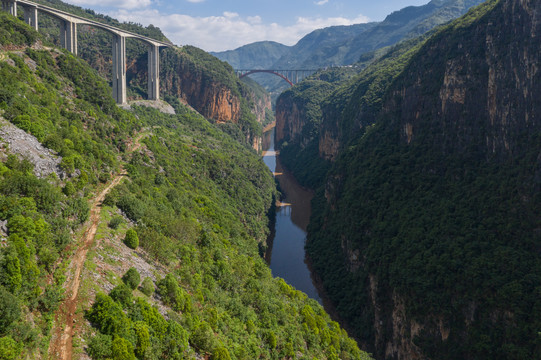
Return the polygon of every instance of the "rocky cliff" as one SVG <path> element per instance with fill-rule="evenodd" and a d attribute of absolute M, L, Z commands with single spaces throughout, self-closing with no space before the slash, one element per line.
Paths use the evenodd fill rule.
<path fill-rule="evenodd" d="M 238 122 L 241 116 L 240 105 L 241 101 L 239 92 L 235 93 L 231 87 L 212 79 L 203 67 L 194 66 L 193 60 L 190 58 L 191 52 L 196 49 L 190 49 L 190 52 L 176 51 L 170 51 L 164 55 L 164 62 L 170 62 L 176 65 L 162 68 L 163 73 L 162 88 L 165 93 L 172 95 L 181 99 L 188 103 L 205 117 L 217 121 L 229 121 Z"/>
<path fill-rule="evenodd" d="M 421 58 L 420 54 L 414 59 L 406 74 L 400 77 L 390 99 L 385 106 L 385 112 L 398 119 L 402 140 L 407 143 L 422 141 L 420 131 L 426 127 L 438 137 L 434 141 L 443 152 L 465 152 L 474 149 L 488 158 L 518 156 L 525 150 L 525 141 L 541 129 L 541 121 L 537 115 L 541 110 L 538 97 L 541 92 L 539 61 L 541 42 L 539 38 L 540 3 L 532 1 L 503 1 L 498 6 L 498 10 L 489 14 L 474 27 L 470 27 L 467 21 L 448 28 L 445 32 L 459 34 L 452 37 L 452 42 L 444 35 L 432 39 L 425 47 Z M 432 67 L 420 69 L 427 61 L 434 61 Z M 429 83 L 425 79 L 439 79 L 437 83 Z M 445 57 L 441 53 L 443 48 L 449 49 Z M 427 97 L 427 92 L 433 92 L 433 96 Z"/>
<path fill-rule="evenodd" d="M 307 247 L 315 269 L 321 276 L 329 294 L 344 318 L 356 329 L 358 338 L 380 359 L 456 359 L 535 358 L 540 353 L 537 330 L 540 326 L 541 304 L 538 294 L 541 278 L 540 237 L 541 187 L 540 104 L 541 89 L 539 24 L 541 20 L 541 3 L 531 0 L 492 0 L 473 10 L 464 17 L 442 28 L 403 62 L 399 58 L 388 67 L 400 69 L 371 103 L 377 105 L 369 118 L 361 113 L 364 93 L 356 93 L 342 106 L 341 117 L 323 116 L 323 135 L 326 154 L 333 154 L 336 162 L 315 202 Z M 375 124 L 336 147 L 356 127 L 366 126 L 365 120 L 371 118 Z"/>

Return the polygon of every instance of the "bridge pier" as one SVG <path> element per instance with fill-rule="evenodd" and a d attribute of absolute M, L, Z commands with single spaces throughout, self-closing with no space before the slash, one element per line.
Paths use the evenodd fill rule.
<path fill-rule="evenodd" d="M 26 23 L 32 27 L 37 31 L 38 29 L 38 10 L 36 6 L 27 6 L 25 7 L 24 8 L 24 18 Z"/>
<path fill-rule="evenodd" d="M 149 45 L 148 56 L 148 100 L 159 100 L 159 45 Z"/>
<path fill-rule="evenodd" d="M 13 16 L 17 17 L 17 4 L 15 0 L 2 0 L 2 9 L 7 12 L 11 14 Z"/>
<path fill-rule="evenodd" d="M 77 24 L 66 20 L 61 22 L 60 31 L 60 38 L 61 46 L 63 47 L 75 55 L 77 55 L 77 46 L 78 48 L 77 39 Z"/>
<path fill-rule="evenodd" d="M 126 89 L 126 39 L 124 36 L 115 34 L 113 38 L 113 96 L 118 104 L 123 104 L 127 102 Z"/>

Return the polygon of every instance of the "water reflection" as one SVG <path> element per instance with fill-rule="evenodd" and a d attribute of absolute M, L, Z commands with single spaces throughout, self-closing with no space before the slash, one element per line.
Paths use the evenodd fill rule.
<path fill-rule="evenodd" d="M 306 239 L 306 228 L 308 224 L 311 212 L 310 203 L 313 195 L 298 184 L 292 175 L 285 171 L 281 165 L 274 148 L 274 129 L 264 133 L 263 148 L 267 150 L 263 152 L 263 159 L 265 163 L 275 175 L 283 195 L 282 202 L 277 204 L 275 227 L 273 233 L 275 238 L 268 242 L 271 246 L 269 263 L 273 276 L 282 278 L 299 290 L 303 291 L 310 297 L 321 303 L 321 300 L 311 278 L 311 274 L 305 262 L 305 255 L 304 246 Z"/>

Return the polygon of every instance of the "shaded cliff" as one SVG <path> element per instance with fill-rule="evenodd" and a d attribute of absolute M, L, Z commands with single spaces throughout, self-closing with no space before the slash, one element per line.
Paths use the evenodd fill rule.
<path fill-rule="evenodd" d="M 346 139 L 351 126 L 365 129 L 330 151 L 337 160 L 315 199 L 307 248 L 316 272 L 322 277 L 327 292 L 344 318 L 357 330 L 356 336 L 380 359 L 531 359 L 541 354 L 538 331 L 541 326 L 541 266 L 539 230 L 541 226 L 541 174 L 540 119 L 541 74 L 538 69 L 541 51 L 541 42 L 538 36 L 541 17 L 541 3 L 531 0 L 502 0 L 487 2 L 439 31 L 411 54 L 407 62 L 400 64 L 400 57 L 388 66 L 401 67 L 373 103 L 378 105 L 367 114 L 363 113 L 364 106 L 347 108 L 354 103 L 363 104 L 362 94 L 345 97 L 340 124 L 324 110 L 323 125 L 335 130 L 335 139 Z"/>

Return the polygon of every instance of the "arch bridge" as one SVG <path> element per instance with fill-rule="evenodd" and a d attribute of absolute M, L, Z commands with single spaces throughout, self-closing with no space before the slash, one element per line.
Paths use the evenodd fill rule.
<path fill-rule="evenodd" d="M 159 100 L 159 51 L 161 47 L 172 47 L 172 44 L 160 41 L 82 17 L 75 15 L 40 4 L 25 0 L 2 0 L 2 9 L 17 18 L 17 7 L 20 6 L 24 8 L 24 18 L 26 23 L 38 31 L 38 11 L 60 20 L 60 41 L 62 46 L 75 55 L 77 55 L 77 25 L 87 25 L 102 29 L 113 35 L 112 57 L 113 67 L 113 96 L 118 104 L 123 104 L 127 102 L 126 89 L 126 38 L 133 38 L 142 41 L 148 45 L 148 99 L 153 100 Z"/>
<path fill-rule="evenodd" d="M 290 70 L 256 69 L 244 69 L 240 70 L 235 70 L 236 74 L 241 78 L 257 73 L 267 73 L 275 75 L 282 78 L 292 86 L 301 81 L 305 78 L 309 76 L 318 71 L 319 70 L 313 69 L 296 69 Z"/>

